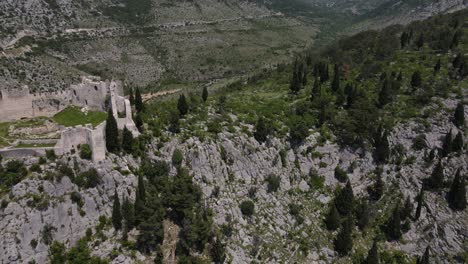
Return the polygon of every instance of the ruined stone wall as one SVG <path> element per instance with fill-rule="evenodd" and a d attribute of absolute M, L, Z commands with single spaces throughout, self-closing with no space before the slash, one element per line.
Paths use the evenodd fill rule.
<path fill-rule="evenodd" d="M 111 87 L 115 94 L 119 96 L 123 94 L 123 87 L 121 82 L 117 81 L 101 81 L 97 78 L 91 77 L 83 77 L 81 84 L 71 85 L 68 90 L 60 92 L 32 94 L 27 86 L 20 89 L 10 90 L 6 89 L 0 90 L 0 122 L 17 120 L 23 118 L 28 118 L 40 116 L 52 116 L 59 112 L 70 105 L 75 105 L 81 107 L 87 107 L 92 110 L 105 111 L 110 100 L 110 93 Z M 116 109 L 120 112 L 125 112 L 125 107 L 124 103 L 119 101 L 116 105 Z"/>
<path fill-rule="evenodd" d="M 74 150 L 75 153 L 79 153 L 78 145 L 87 144 L 91 147 L 93 154 L 92 158 L 95 163 L 104 159 L 106 151 L 104 135 L 105 133 L 105 122 L 103 122 L 94 129 L 90 126 L 77 126 L 72 128 L 68 128 L 62 131 L 60 139 L 55 146 L 56 153 L 59 155 L 67 154 L 71 154 Z"/>

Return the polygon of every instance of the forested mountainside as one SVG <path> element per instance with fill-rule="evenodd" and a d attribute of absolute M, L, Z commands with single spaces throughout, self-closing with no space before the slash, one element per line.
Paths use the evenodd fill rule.
<path fill-rule="evenodd" d="M 466 263 L 468 256 L 466 241 L 468 221 L 466 206 L 467 140 L 466 130 L 468 70 L 467 10 L 447 15 L 440 15 L 404 26 L 392 26 L 379 31 L 367 31 L 341 39 L 320 52 L 310 48 L 300 53 L 293 62 L 225 86 L 188 90 L 176 95 L 143 102 L 140 88 L 128 86 L 129 99 L 136 111 L 135 123 L 143 134 L 136 139 L 127 131 L 105 130 L 110 154 L 104 161 L 94 165 L 85 150 L 59 157 L 50 151 L 46 157 L 17 160 L 4 159 L 1 163 L 0 255 L 2 262 L 17 263 L 347 263 Z"/>

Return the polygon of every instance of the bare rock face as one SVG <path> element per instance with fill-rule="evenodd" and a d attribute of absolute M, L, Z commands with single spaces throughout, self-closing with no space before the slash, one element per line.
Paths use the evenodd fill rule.
<path fill-rule="evenodd" d="M 32 259 L 39 263 L 46 263 L 48 254 L 48 245 L 53 239 L 64 243 L 68 246 L 74 245 L 76 241 L 85 235 L 86 229 L 95 227 L 98 222 L 99 216 L 103 215 L 109 217 L 111 213 L 112 203 L 112 197 L 116 188 L 121 197 L 125 196 L 134 199 L 134 192 L 136 184 L 136 177 L 131 174 L 125 176 L 113 169 L 111 162 L 107 161 L 96 166 L 102 182 L 95 188 L 81 189 L 70 181 L 69 177 L 65 176 L 56 182 L 42 179 L 37 175 L 27 179 L 14 186 L 9 197 L 9 202 L 6 208 L 0 210 L 0 235 L 2 239 L 0 249 L 0 258 L 3 263 L 26 263 Z M 71 195 L 75 192 L 79 193 L 82 203 L 82 207 L 72 200 Z M 79 167 L 88 168 L 93 165 L 84 161 Z"/>

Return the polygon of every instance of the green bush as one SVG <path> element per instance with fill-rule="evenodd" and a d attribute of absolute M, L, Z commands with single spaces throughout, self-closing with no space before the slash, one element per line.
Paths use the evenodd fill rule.
<path fill-rule="evenodd" d="M 95 168 L 91 168 L 91 169 L 81 173 L 76 177 L 75 178 L 74 183 L 80 187 L 87 188 L 93 188 L 97 186 L 100 182 L 101 180 L 99 175 L 96 169 Z"/>
<path fill-rule="evenodd" d="M 245 200 L 240 204 L 240 208 L 243 215 L 248 217 L 253 215 L 255 210 L 255 206 L 253 202 L 254 201 L 249 200 Z"/>
<path fill-rule="evenodd" d="M 278 176 L 270 174 L 266 179 L 267 184 L 267 188 L 268 192 L 275 192 L 279 189 L 281 180 L 282 179 Z"/>
<path fill-rule="evenodd" d="M 51 161 L 55 161 L 57 157 L 54 150 L 52 149 L 50 150 L 46 150 L 46 158 Z"/>
<path fill-rule="evenodd" d="M 181 165 L 183 161 L 183 154 L 181 150 L 180 149 L 176 149 L 173 151 L 172 160 L 172 164 L 177 167 Z"/>
<path fill-rule="evenodd" d="M 338 166 L 335 167 L 334 175 L 335 177 L 338 181 L 343 183 L 347 181 L 348 177 L 346 171 L 342 169 Z"/>
<path fill-rule="evenodd" d="M 92 157 L 92 152 L 91 147 L 87 144 L 81 144 L 80 147 L 80 158 L 90 160 Z"/>
<path fill-rule="evenodd" d="M 426 140 L 426 136 L 424 134 L 420 134 L 413 140 L 413 144 L 412 146 L 414 150 L 422 150 L 428 147 L 427 144 Z"/>

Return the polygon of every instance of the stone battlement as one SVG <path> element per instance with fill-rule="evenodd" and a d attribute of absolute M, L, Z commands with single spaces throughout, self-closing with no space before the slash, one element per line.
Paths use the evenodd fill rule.
<path fill-rule="evenodd" d="M 52 116 L 68 106 L 73 105 L 99 111 L 105 111 L 108 107 L 112 107 L 113 116 L 116 119 L 119 130 L 125 127 L 131 131 L 135 138 L 140 134 L 133 121 L 132 116 L 132 111 L 130 103 L 123 95 L 123 87 L 121 81 L 102 81 L 97 77 L 82 77 L 82 82 L 75 85 L 71 85 L 69 89 L 64 91 L 51 93 L 33 94 L 30 93 L 28 87 L 15 91 L 4 90 L 0 91 L 0 121 L 9 121 L 40 116 Z M 61 131 L 61 137 L 53 148 L 58 155 L 78 153 L 80 145 L 87 144 L 91 147 L 93 154 L 92 158 L 95 163 L 106 158 L 105 133 L 105 129 L 106 121 L 94 128 L 90 125 L 66 128 Z M 0 151 L 0 154 L 7 156 L 16 156 L 24 154 L 24 156 L 35 155 L 41 155 L 45 153 L 45 148 L 31 148 L 19 150 L 5 149 Z M 119 117 L 119 113 L 123 113 L 125 117 Z"/>

